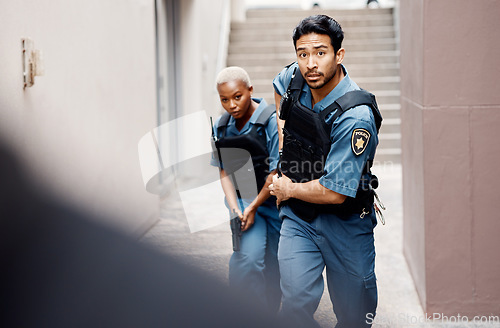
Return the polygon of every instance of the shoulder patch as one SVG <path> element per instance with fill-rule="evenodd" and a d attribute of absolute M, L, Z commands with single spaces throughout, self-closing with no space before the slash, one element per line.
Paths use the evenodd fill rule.
<path fill-rule="evenodd" d="M 355 155 L 361 155 L 365 150 L 366 149 L 369 142 L 371 136 L 369 132 L 367 130 L 363 129 L 354 129 L 352 133 L 351 142 L 352 151 L 353 151 Z"/>

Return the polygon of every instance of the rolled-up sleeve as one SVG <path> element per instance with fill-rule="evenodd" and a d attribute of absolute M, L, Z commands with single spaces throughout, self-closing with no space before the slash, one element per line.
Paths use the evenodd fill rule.
<path fill-rule="evenodd" d="M 211 138 L 212 150 L 212 154 L 211 158 L 210 165 L 217 167 L 221 167 L 221 164 L 218 157 L 218 153 L 213 140 L 213 135 L 209 138 Z M 216 135 L 217 135 L 217 128 L 220 120 L 220 116 L 216 121 L 213 127 L 213 134 Z"/>
<path fill-rule="evenodd" d="M 288 86 L 290 82 L 293 72 L 295 68 L 299 69 L 297 63 L 295 63 L 285 68 L 273 79 L 273 85 L 274 89 L 278 95 L 282 96 L 285 93 Z"/>
<path fill-rule="evenodd" d="M 269 160 L 268 158 L 270 172 L 276 169 L 278 164 L 279 158 L 279 141 L 278 130 L 277 125 L 276 114 L 272 114 L 270 118 L 266 127 L 266 133 L 267 147 L 269 154 Z"/>
<path fill-rule="evenodd" d="M 326 161 L 324 170 L 325 174 L 319 179 L 319 183 L 328 189 L 349 197 L 355 197 L 363 171 L 365 165 L 370 156 L 374 154 L 378 141 L 373 123 L 369 121 L 351 117 L 341 117 L 338 122 L 334 122 L 334 127 L 331 134 L 332 144 Z M 370 135 L 368 139 L 360 139 L 359 144 L 355 133 L 361 131 L 366 132 Z M 359 152 L 360 148 L 363 151 Z"/>

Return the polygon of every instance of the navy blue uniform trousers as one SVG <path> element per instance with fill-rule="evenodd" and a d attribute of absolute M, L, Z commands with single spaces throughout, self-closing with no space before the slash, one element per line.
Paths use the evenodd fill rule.
<path fill-rule="evenodd" d="M 338 322 L 336 327 L 369 327 L 367 318 L 373 319 L 377 304 L 377 294 L 376 279 L 374 271 L 375 255 L 373 229 L 376 224 L 376 218 L 373 212 L 363 218 L 356 214 L 341 218 L 332 214 L 321 214 L 309 223 L 298 218 L 290 209 L 285 207 L 280 213 L 283 219 L 278 254 L 281 275 L 282 303 L 281 315 L 298 323 L 304 327 L 319 327 L 313 316 L 319 304 L 324 288 L 323 272 L 325 267 L 329 293 Z"/>
<path fill-rule="evenodd" d="M 281 298 L 280 279 L 277 256 L 281 225 L 282 223 L 275 204 L 275 197 L 266 200 L 257 210 L 254 225 L 242 234 L 240 251 L 233 252 L 229 264 L 229 283 L 234 288 L 261 301 L 263 305 L 272 312 L 278 312 Z"/>

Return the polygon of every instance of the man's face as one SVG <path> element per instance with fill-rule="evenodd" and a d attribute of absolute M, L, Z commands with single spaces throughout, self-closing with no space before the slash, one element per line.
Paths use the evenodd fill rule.
<path fill-rule="evenodd" d="M 328 35 L 312 33 L 301 36 L 296 43 L 296 52 L 299 68 L 306 82 L 311 89 L 320 89 L 330 82 L 335 75 L 337 68 L 337 57 Z"/>
<path fill-rule="evenodd" d="M 236 119 L 243 118 L 249 109 L 251 104 L 251 95 L 253 90 L 252 86 L 248 87 L 243 81 L 239 80 L 234 80 L 225 83 L 219 84 L 217 88 L 220 98 L 221 103 L 224 109 L 232 116 Z"/>

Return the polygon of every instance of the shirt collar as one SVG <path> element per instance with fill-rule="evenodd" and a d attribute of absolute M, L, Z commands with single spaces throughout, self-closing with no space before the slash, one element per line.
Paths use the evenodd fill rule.
<path fill-rule="evenodd" d="M 267 102 L 262 98 L 253 98 L 252 96 L 252 100 L 253 100 L 259 104 L 257 108 L 255 110 L 248 122 L 246 123 L 244 127 L 240 132 L 245 131 L 250 122 L 253 126 L 262 112 L 267 106 Z M 235 125 L 235 120 L 231 115 L 228 125 Z"/>
<path fill-rule="evenodd" d="M 260 115 L 267 105 L 266 101 L 262 98 L 253 98 L 251 99 L 258 103 L 259 103 L 259 105 L 254 112 L 251 117 L 249 121 L 250 123 L 255 124 L 255 123 Z"/>
<path fill-rule="evenodd" d="M 345 76 L 331 92 L 324 98 L 320 102 L 316 103 L 313 109 L 316 112 L 320 112 L 331 104 L 337 99 L 352 89 L 352 82 L 344 65 L 341 63 L 341 69 L 342 67 Z M 311 91 L 307 83 L 304 83 L 303 92 L 304 96 L 301 100 L 302 104 L 310 108 L 312 97 Z"/>

